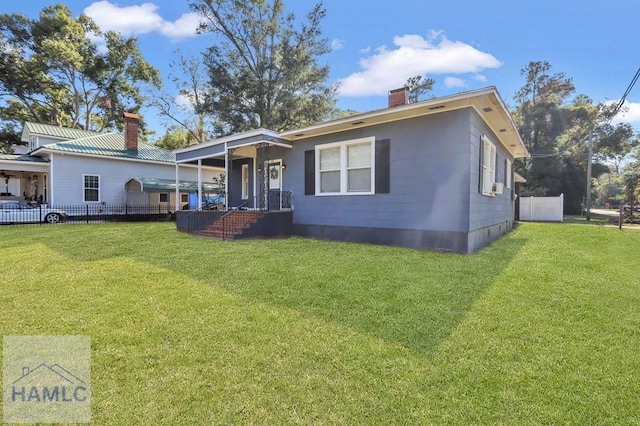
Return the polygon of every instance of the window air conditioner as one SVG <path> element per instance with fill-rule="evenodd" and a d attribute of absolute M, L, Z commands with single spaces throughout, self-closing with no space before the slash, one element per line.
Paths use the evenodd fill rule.
<path fill-rule="evenodd" d="M 503 183 L 499 183 L 497 182 L 493 184 L 493 188 L 492 191 L 496 194 L 501 194 L 503 193 L 504 185 Z"/>

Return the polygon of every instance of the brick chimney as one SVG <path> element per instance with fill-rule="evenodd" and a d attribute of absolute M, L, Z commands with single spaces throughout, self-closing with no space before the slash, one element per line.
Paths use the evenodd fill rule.
<path fill-rule="evenodd" d="M 123 114 L 124 124 L 124 128 L 125 146 L 127 150 L 133 151 L 137 152 L 138 148 L 138 138 L 139 120 L 139 116 L 136 114 L 126 112 Z"/>
<path fill-rule="evenodd" d="M 408 87 L 403 87 L 389 91 L 389 95 L 388 106 L 390 108 L 394 107 L 408 104 L 409 96 L 409 91 Z"/>

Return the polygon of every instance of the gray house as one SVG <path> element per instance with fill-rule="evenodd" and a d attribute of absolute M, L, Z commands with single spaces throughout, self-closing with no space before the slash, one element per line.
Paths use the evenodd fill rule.
<path fill-rule="evenodd" d="M 179 212 L 177 228 L 207 235 L 230 237 L 288 234 L 337 240 L 373 243 L 464 253 L 473 252 L 512 229 L 515 202 L 513 160 L 528 155 L 507 108 L 494 87 L 409 104 L 406 88 L 390 92 L 388 108 L 356 115 L 303 128 L 278 133 L 263 129 L 230 136 L 176 151 L 176 165 L 224 166 L 226 171 L 226 209 L 214 212 Z"/>

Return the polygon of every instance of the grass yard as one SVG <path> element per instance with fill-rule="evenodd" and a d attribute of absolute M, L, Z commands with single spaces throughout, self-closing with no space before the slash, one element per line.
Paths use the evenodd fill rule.
<path fill-rule="evenodd" d="M 3 335 L 90 335 L 92 347 L 92 414 L 95 424 L 511 424 L 640 424 L 640 232 L 567 224 L 525 224 L 475 255 L 461 256 L 387 247 L 297 239 L 221 242 L 177 233 L 172 224 L 103 224 L 97 225 L 0 227 L 0 324 Z"/>

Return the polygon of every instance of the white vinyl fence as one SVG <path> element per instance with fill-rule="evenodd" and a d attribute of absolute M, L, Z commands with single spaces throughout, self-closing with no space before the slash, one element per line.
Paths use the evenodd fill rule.
<path fill-rule="evenodd" d="M 563 222 L 563 205 L 564 197 L 562 193 L 557 197 L 520 197 L 520 205 L 519 218 L 523 221 L 548 221 Z"/>

